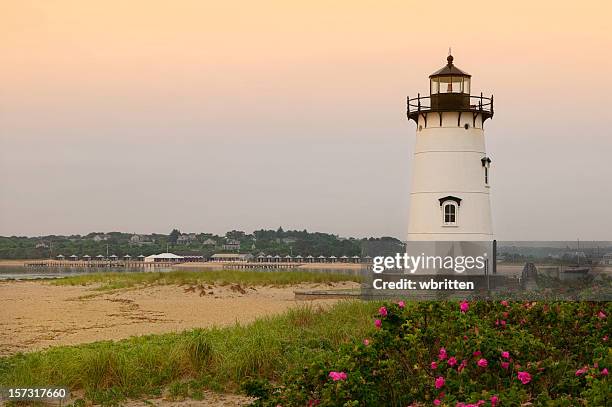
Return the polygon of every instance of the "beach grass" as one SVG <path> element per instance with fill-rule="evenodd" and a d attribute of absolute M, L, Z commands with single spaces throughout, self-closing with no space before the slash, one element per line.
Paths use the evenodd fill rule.
<path fill-rule="evenodd" d="M 361 282 L 361 277 L 357 275 L 294 270 L 290 271 L 253 271 L 223 270 L 189 271 L 177 270 L 166 272 L 103 272 L 66 277 L 52 281 L 53 285 L 86 285 L 97 284 L 96 289 L 101 290 L 128 288 L 137 286 L 160 285 L 181 285 L 214 284 L 226 285 L 231 284 L 239 284 L 249 286 L 260 286 L 265 285 L 284 286 L 302 283 L 328 283 L 352 281 Z"/>
<path fill-rule="evenodd" d="M 65 386 L 74 391 L 83 392 L 85 400 L 108 405 L 127 398 L 166 396 L 183 396 L 198 398 L 203 389 L 236 392 L 245 379 L 252 378 L 276 380 L 287 369 L 303 365 L 318 354 L 326 352 L 335 353 L 342 344 L 361 341 L 373 331 L 372 317 L 378 302 L 343 301 L 326 308 L 308 305 L 291 309 L 282 314 L 259 319 L 252 323 L 224 328 L 196 329 L 178 333 L 141 336 L 119 341 L 104 341 L 87 344 L 52 348 L 48 350 L 10 356 L 0 358 L 0 386 L 36 387 L 47 386 Z"/>

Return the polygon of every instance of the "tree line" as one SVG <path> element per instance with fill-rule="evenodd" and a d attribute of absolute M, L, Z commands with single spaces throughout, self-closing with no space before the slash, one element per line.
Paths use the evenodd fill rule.
<path fill-rule="evenodd" d="M 262 253 L 274 255 L 331 256 L 349 256 L 362 255 L 365 243 L 374 242 L 401 244 L 399 240 L 392 237 L 344 238 L 334 234 L 293 230 L 285 230 L 280 226 L 278 229 L 262 229 L 247 233 L 243 231 L 233 230 L 221 235 L 210 233 L 184 233 L 176 228 L 167 234 L 136 234 L 120 232 L 93 232 L 86 235 L 51 235 L 31 237 L 19 236 L 0 236 L 0 259 L 30 259 L 53 258 L 61 254 L 67 257 L 74 254 L 80 257 L 87 255 L 94 257 L 98 255 L 115 255 L 120 257 L 127 254 L 133 257 L 140 255 L 150 255 L 168 251 L 179 255 L 199 255 L 208 257 L 215 253 L 226 253 L 231 252 L 248 253 L 256 256 Z"/>

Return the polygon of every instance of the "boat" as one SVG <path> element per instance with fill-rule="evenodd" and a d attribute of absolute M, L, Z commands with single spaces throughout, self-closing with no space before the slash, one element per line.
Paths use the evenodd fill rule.
<path fill-rule="evenodd" d="M 580 251 L 579 253 L 580 245 L 580 241 L 578 240 L 576 255 L 577 260 L 577 264 L 572 266 L 569 266 L 563 269 L 564 274 L 565 273 L 578 274 L 578 275 L 583 274 L 587 274 L 591 269 L 591 267 L 587 266 L 581 266 L 580 263 Z"/>
<path fill-rule="evenodd" d="M 587 274 L 591 269 L 592 268 L 588 267 L 576 265 L 577 266 L 570 266 L 566 268 L 562 269 L 564 273 L 581 274 Z"/>

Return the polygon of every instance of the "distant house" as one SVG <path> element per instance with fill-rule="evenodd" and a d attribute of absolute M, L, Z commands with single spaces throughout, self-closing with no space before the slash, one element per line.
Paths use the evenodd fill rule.
<path fill-rule="evenodd" d="M 49 246 L 44 242 L 40 242 L 36 244 L 35 248 L 37 249 L 44 248 L 48 248 Z"/>
<path fill-rule="evenodd" d="M 135 234 L 130 237 L 130 244 L 137 245 L 141 245 L 152 244 L 153 240 L 148 236 L 139 234 Z"/>
<path fill-rule="evenodd" d="M 110 236 L 109 236 L 105 234 L 101 235 L 96 235 L 91 239 L 97 242 L 104 241 L 108 240 Z"/>
<path fill-rule="evenodd" d="M 178 263 L 184 261 L 184 257 L 171 253 L 160 253 L 162 254 L 151 255 L 144 258 L 144 262 L 174 262 Z"/>
<path fill-rule="evenodd" d="M 238 240 L 232 239 L 228 239 L 222 246 L 224 250 L 240 250 L 240 243 Z"/>
<path fill-rule="evenodd" d="M 174 253 L 182 257 L 184 262 L 203 262 L 204 260 L 204 256 L 202 255 L 197 251 L 195 251 L 179 252 L 181 251 Z"/>
<path fill-rule="evenodd" d="M 249 254 L 223 253 L 218 253 L 220 254 L 215 254 L 210 257 L 211 261 L 216 262 L 247 262 L 253 259 L 253 255 Z"/>
<path fill-rule="evenodd" d="M 603 256 L 600 262 L 601 265 L 608 266 L 612 266 L 612 253 L 608 253 Z"/>
<path fill-rule="evenodd" d="M 182 234 L 178 236 L 177 240 L 177 244 L 189 244 L 193 242 L 197 241 L 197 237 L 195 233 L 190 233 L 192 234 Z"/>
<path fill-rule="evenodd" d="M 205 246 L 216 246 L 217 244 L 217 243 L 214 239 L 208 238 L 202 243 Z"/>

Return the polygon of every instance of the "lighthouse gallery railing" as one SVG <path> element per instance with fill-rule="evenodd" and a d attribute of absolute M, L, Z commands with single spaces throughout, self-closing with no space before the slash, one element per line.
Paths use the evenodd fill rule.
<path fill-rule="evenodd" d="M 407 97 L 407 113 L 408 117 L 415 114 L 422 113 L 444 111 L 463 111 L 480 112 L 490 117 L 493 116 L 493 96 L 489 97 L 484 97 L 481 92 L 481 96 L 469 96 L 469 107 L 459 108 L 454 107 L 452 108 L 446 109 L 438 107 L 434 108 L 431 107 L 431 96 L 420 96 L 420 94 L 415 98 Z"/>

